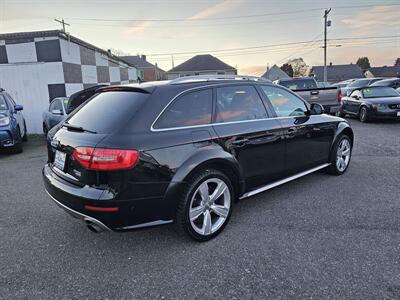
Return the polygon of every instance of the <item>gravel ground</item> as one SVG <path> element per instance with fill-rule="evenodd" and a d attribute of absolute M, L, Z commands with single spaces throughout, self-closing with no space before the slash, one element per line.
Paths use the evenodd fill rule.
<path fill-rule="evenodd" d="M 311 298 L 324 299 L 400 299 L 400 123 L 361 124 L 356 120 L 350 119 L 356 138 L 352 161 L 347 173 L 339 177 L 316 173 L 237 203 L 230 223 L 219 237 L 207 243 L 198 243 L 179 236 L 171 225 L 126 233 L 110 233 L 94 234 L 54 205 L 45 193 L 41 177 L 41 169 L 46 161 L 44 138 L 34 137 L 25 145 L 24 153 L 15 155 L 0 154 L 0 299 L 66 299 L 75 298 L 108 299 L 180 299 L 184 298 L 265 299 Z"/>

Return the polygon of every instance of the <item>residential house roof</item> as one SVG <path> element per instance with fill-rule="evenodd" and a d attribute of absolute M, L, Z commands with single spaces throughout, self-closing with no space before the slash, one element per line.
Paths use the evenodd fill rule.
<path fill-rule="evenodd" d="M 119 57 L 125 61 L 126 61 L 140 69 L 151 69 L 155 68 L 155 65 L 152 64 L 146 60 L 145 56 L 141 55 L 143 56 L 136 55 L 138 56 L 121 56 Z M 159 69 L 158 66 L 157 68 Z"/>
<path fill-rule="evenodd" d="M 373 77 L 400 77 L 400 66 L 384 66 L 380 67 L 373 67 L 369 68 L 367 72 L 371 73 Z"/>
<path fill-rule="evenodd" d="M 349 64 L 345 65 L 327 65 L 327 81 L 332 82 L 336 82 L 356 78 L 365 78 L 364 74 L 362 70 L 358 65 L 354 64 Z M 310 74 L 314 75 L 318 81 L 323 81 L 324 77 L 324 66 L 313 66 L 310 70 Z"/>
<path fill-rule="evenodd" d="M 267 68 L 267 71 L 261 76 L 263 77 L 273 81 L 280 79 L 290 78 L 287 74 L 276 65 L 274 65 L 270 68 Z"/>
<path fill-rule="evenodd" d="M 167 72 L 170 73 L 174 73 L 192 71 L 196 72 L 197 71 L 214 71 L 225 70 L 223 71 L 231 70 L 235 70 L 237 69 L 225 63 L 219 59 L 211 55 L 207 54 L 205 55 L 197 55 L 184 62 L 172 69 Z"/>

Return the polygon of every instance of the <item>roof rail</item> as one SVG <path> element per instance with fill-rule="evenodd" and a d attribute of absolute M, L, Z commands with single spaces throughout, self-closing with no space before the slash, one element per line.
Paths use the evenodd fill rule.
<path fill-rule="evenodd" d="M 269 80 L 262 77 L 243 75 L 197 75 L 195 76 L 187 76 L 174 79 L 170 81 L 170 84 L 174 84 L 193 83 L 200 82 L 230 80 L 256 81 L 261 81 L 270 82 Z"/>

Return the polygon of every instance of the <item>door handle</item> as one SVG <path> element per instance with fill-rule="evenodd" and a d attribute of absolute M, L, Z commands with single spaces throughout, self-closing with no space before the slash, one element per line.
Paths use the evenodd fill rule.
<path fill-rule="evenodd" d="M 313 95 L 319 95 L 319 91 L 311 91 L 310 94 Z"/>

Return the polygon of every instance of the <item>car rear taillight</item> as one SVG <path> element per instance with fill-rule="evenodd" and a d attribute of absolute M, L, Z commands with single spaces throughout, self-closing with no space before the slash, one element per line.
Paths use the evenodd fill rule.
<path fill-rule="evenodd" d="M 342 103 L 342 99 L 343 95 L 341 89 L 339 89 L 338 94 L 338 103 L 341 104 Z"/>
<path fill-rule="evenodd" d="M 73 153 L 73 157 L 85 168 L 91 170 L 115 170 L 128 169 L 132 168 L 136 165 L 139 156 L 139 152 L 135 150 L 107 149 L 101 148 L 83 147 L 77 147 Z"/>

